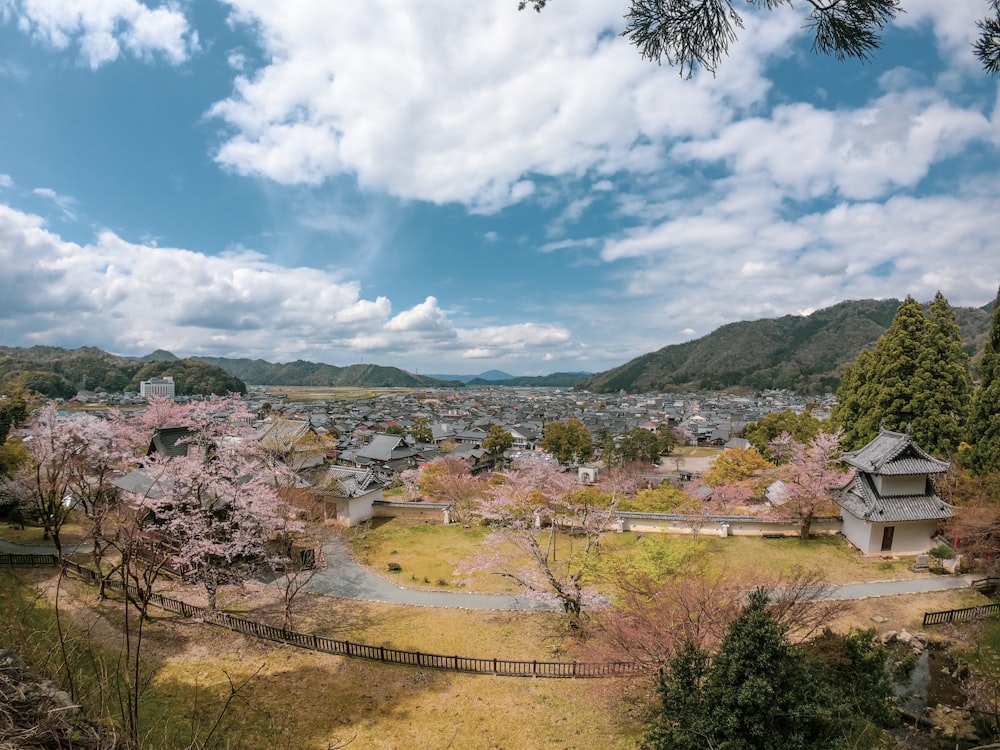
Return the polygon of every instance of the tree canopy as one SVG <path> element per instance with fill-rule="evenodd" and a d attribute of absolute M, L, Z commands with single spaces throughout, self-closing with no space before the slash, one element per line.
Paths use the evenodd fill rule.
<path fill-rule="evenodd" d="M 679 68 L 680 73 L 690 75 L 697 66 L 714 73 L 744 27 L 743 19 L 736 9 L 734 0 L 630 0 L 626 15 L 626 26 L 623 33 L 647 60 Z M 842 60 L 850 58 L 868 61 L 880 47 L 884 30 L 904 9 L 902 0 L 806 0 L 809 9 L 805 24 L 813 33 L 812 51 Z M 1000 0 L 989 0 L 990 14 L 976 23 L 980 33 L 972 51 L 986 72 L 993 75 L 1000 71 Z M 746 0 L 747 6 L 772 11 L 783 5 L 793 6 L 792 0 Z M 529 6 L 540 12 L 550 0 L 519 0 L 519 10 Z"/>
<path fill-rule="evenodd" d="M 743 435 L 760 453 L 770 460 L 774 459 L 770 446 L 770 442 L 784 433 L 788 433 L 797 441 L 801 443 L 807 443 L 818 435 L 822 422 L 807 410 L 798 414 L 789 409 L 771 413 L 758 420 L 747 425 L 744 429 Z"/>
<path fill-rule="evenodd" d="M 960 333 L 951 308 L 939 292 L 926 315 L 922 306 L 909 295 L 900 306 L 891 324 L 871 351 L 863 351 L 845 374 L 837 393 L 837 404 L 833 413 L 833 422 L 844 429 L 844 447 L 849 450 L 860 448 L 876 436 L 881 428 L 911 434 L 921 447 L 935 455 L 949 455 L 959 448 L 972 393 L 968 356 L 962 348 Z"/>
<path fill-rule="evenodd" d="M 545 425 L 540 448 L 552 454 L 562 463 L 583 462 L 589 460 L 593 453 L 593 440 L 590 432 L 580 420 L 574 418 L 563 421 L 553 422 Z"/>
<path fill-rule="evenodd" d="M 1000 470 L 1000 289 L 993 305 L 991 327 L 980 366 L 980 383 L 973 396 L 967 430 L 969 446 L 961 455 L 963 465 L 967 466 L 974 474 L 983 475 Z"/>
<path fill-rule="evenodd" d="M 711 748 L 730 750 L 797 750 L 808 747 L 820 750 L 852 747 L 859 728 L 869 722 L 884 723 L 892 719 L 892 695 L 884 650 L 874 643 L 871 631 L 842 637 L 826 631 L 813 648 L 790 644 L 786 630 L 769 610 L 766 590 L 756 589 L 729 628 L 714 657 L 689 640 L 678 651 L 660 678 L 661 714 L 642 742 L 644 750 L 701 750 Z"/>

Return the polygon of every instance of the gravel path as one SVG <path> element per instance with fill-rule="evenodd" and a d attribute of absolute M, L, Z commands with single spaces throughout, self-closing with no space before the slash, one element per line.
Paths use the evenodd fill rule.
<path fill-rule="evenodd" d="M 475 609 L 547 611 L 552 609 L 545 604 L 524 596 L 433 591 L 403 588 L 360 565 L 353 560 L 344 542 L 334 535 L 323 547 L 326 566 L 317 572 L 306 588 L 309 592 L 347 599 L 419 606 Z M 972 575 L 955 576 L 934 576 L 890 581 L 833 585 L 827 599 L 854 600 L 894 595 L 923 593 L 968 588 L 982 576 Z M 31 554 L 53 554 L 54 548 L 50 546 L 25 546 L 0 539 L 0 552 Z M 66 550 L 70 553 L 78 550 Z"/>

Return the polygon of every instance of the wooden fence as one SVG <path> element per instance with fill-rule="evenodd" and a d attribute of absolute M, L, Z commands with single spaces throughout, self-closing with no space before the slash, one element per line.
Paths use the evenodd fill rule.
<path fill-rule="evenodd" d="M 58 557 L 54 554 L 24 554 L 0 553 L 0 565 L 17 566 L 51 566 L 56 564 Z"/>
<path fill-rule="evenodd" d="M 368 659 L 385 663 L 480 674 L 509 676 L 567 678 L 594 678 L 632 676 L 650 673 L 650 665 L 637 662 L 613 662 L 595 663 L 532 661 L 479 658 L 425 653 L 357 643 L 286 630 L 210 609 L 193 605 L 155 593 L 149 593 L 149 603 L 187 618 L 194 618 L 238 632 L 275 642 L 335 655 Z M 15 565 L 42 564 L 55 565 L 56 555 L 5 555 L 0 558 L 0 562 Z M 65 559 L 62 567 L 89 582 L 96 582 L 98 578 L 96 571 Z M 133 584 L 127 586 L 117 579 L 105 579 L 105 589 L 125 592 L 138 599 L 143 592 Z M 36 563 L 11 561 L 6 558 L 39 558 Z"/>
<path fill-rule="evenodd" d="M 991 617 L 1000 616 L 1000 603 L 992 603 L 979 606 L 935 612 L 925 612 L 923 619 L 923 626 L 970 621 Z"/>

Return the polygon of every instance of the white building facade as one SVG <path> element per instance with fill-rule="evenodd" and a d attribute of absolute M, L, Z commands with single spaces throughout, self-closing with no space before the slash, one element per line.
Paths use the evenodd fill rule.
<path fill-rule="evenodd" d="M 175 384 L 172 376 L 166 376 L 161 378 L 151 378 L 140 383 L 140 395 L 145 398 L 156 397 L 175 398 Z"/>

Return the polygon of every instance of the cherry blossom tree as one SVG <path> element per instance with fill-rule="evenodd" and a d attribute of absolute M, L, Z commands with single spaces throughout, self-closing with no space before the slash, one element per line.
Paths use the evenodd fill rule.
<path fill-rule="evenodd" d="M 63 554 L 62 528 L 70 516 L 74 502 L 72 494 L 73 479 L 81 470 L 87 445 L 86 438 L 92 417 L 61 418 L 54 408 L 46 407 L 29 420 L 29 436 L 24 441 L 31 455 L 31 460 L 17 470 L 12 478 L 4 482 L 3 492 L 18 499 L 27 516 L 42 525 L 44 538 L 51 539 L 60 560 Z"/>
<path fill-rule="evenodd" d="M 851 607 L 849 601 L 829 599 L 831 589 L 820 571 L 797 568 L 779 575 L 762 571 L 756 575 L 736 574 L 731 571 L 702 569 L 696 556 L 684 559 L 672 574 L 659 577 L 630 568 L 620 571 L 616 578 L 615 607 L 602 610 L 590 622 L 591 637 L 586 648 L 594 660 L 628 660 L 647 665 L 650 675 L 665 667 L 684 643 L 692 643 L 701 649 L 715 649 L 744 604 L 748 593 L 763 584 L 771 593 L 769 611 L 796 641 L 807 640 Z"/>
<path fill-rule="evenodd" d="M 843 431 L 839 428 L 833 432 L 820 432 L 811 442 L 804 444 L 797 441 L 787 432 L 773 439 L 769 445 L 772 453 L 780 463 L 771 475 L 784 483 L 783 502 L 777 509 L 780 514 L 798 520 L 801 539 L 808 538 L 813 520 L 819 515 L 837 513 L 838 507 L 833 499 L 832 491 L 844 486 L 851 477 L 851 473 L 841 468 L 840 459 L 841 452 L 840 447 Z"/>
<path fill-rule="evenodd" d="M 494 531 L 486 537 L 475 559 L 459 567 L 459 574 L 485 570 L 513 580 L 535 599 L 560 608 L 567 616 L 571 629 L 579 629 L 584 608 L 602 599 L 584 586 L 583 578 L 592 559 L 599 551 L 600 538 L 608 527 L 615 507 L 588 503 L 589 493 L 572 493 L 577 481 L 573 475 L 562 471 L 557 462 L 534 456 L 526 456 L 516 460 L 509 471 L 494 475 L 494 482 L 473 513 Z M 567 541 L 565 548 L 557 550 L 556 530 L 564 530 Z"/>
<path fill-rule="evenodd" d="M 140 469 L 142 491 L 130 491 L 131 504 L 142 517 L 147 537 L 170 556 L 170 564 L 204 585 L 211 609 L 216 607 L 219 586 L 241 581 L 256 573 L 275 553 L 267 546 L 271 537 L 289 528 L 288 507 L 279 497 L 281 464 L 271 460 L 253 437 L 246 405 L 237 398 L 227 398 L 192 404 L 186 416 L 191 432 L 186 441 L 186 455 L 168 456 L 155 452 L 143 458 Z"/>

